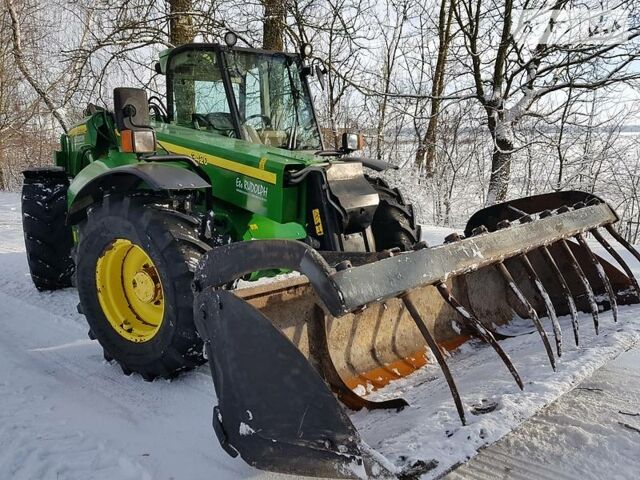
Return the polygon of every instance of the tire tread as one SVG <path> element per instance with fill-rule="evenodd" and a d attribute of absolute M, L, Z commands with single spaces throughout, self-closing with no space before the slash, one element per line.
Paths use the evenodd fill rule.
<path fill-rule="evenodd" d="M 66 224 L 68 179 L 57 171 L 41 170 L 37 172 L 26 172 L 22 192 L 22 216 L 24 237 L 28 263 L 32 280 L 37 289 L 41 291 L 55 290 L 72 286 L 72 280 L 75 268 L 71 254 L 73 246 L 73 239 L 71 228 Z"/>
<path fill-rule="evenodd" d="M 413 206 L 406 203 L 399 189 L 390 187 L 386 181 L 379 177 L 366 177 L 379 196 L 380 202 L 371 226 L 377 249 L 382 250 L 394 248 L 399 248 L 403 251 L 410 250 L 419 240 L 419 234 L 416 224 Z"/>

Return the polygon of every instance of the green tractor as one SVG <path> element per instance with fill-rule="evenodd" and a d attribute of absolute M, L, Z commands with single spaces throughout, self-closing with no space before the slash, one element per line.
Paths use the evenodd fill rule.
<path fill-rule="evenodd" d="M 344 133 L 339 149 L 324 146 L 308 83 L 313 76 L 322 82 L 323 69 L 306 44 L 299 55 L 235 47 L 231 34 L 226 44 L 189 44 L 163 52 L 156 70 L 166 76 L 166 103 L 136 88 L 116 88 L 113 111 L 90 104 L 85 119 L 62 136 L 54 167 L 25 171 L 22 201 L 24 234 L 32 280 L 40 291 L 76 286 L 91 338 L 100 341 L 106 360 L 118 362 L 125 374 L 138 373 L 146 380 L 170 377 L 208 361 L 216 392 L 213 426 L 222 448 L 256 467 L 286 473 L 345 478 L 418 477 L 426 462 L 409 458 L 406 464 L 384 461 L 365 444 L 337 400 L 352 409 L 410 408 L 402 397 L 374 402 L 361 394 L 408 375 L 435 357 L 443 372 L 462 423 L 466 422 L 464 404 L 440 349 L 454 348 L 474 336 L 494 348 L 521 389 L 525 386 L 515 366 L 497 340 L 504 337 L 493 329 L 516 317 L 530 320 L 554 369 L 563 349 L 560 315 L 570 316 L 576 345 L 578 341 L 578 311 L 591 313 L 596 333 L 605 310 L 616 320 L 618 305 L 638 303 L 640 288 L 631 270 L 606 238 L 614 237 L 640 261 L 640 254 L 613 229 L 617 215 L 603 200 L 585 192 L 567 191 L 514 200 L 482 209 L 470 218 L 463 235 L 451 234 L 442 245 L 431 248 L 421 240 L 413 209 L 396 189 L 365 171 L 391 168 L 386 163 L 352 155 L 361 145 L 358 135 Z M 592 234 L 619 264 L 619 269 L 592 253 L 584 234 Z M 239 280 L 252 281 L 286 272 L 303 274 L 245 288 L 235 288 Z M 547 316 L 553 329 L 554 348 L 540 318 Z"/>
<path fill-rule="evenodd" d="M 209 249 L 231 242 L 259 239 L 292 239 L 323 250 L 368 252 L 392 248 L 409 249 L 419 239 L 412 207 L 382 180 L 366 177 L 363 165 L 379 170 L 390 167 L 385 163 L 345 156 L 357 147 L 358 136 L 345 134 L 343 147 L 338 150 L 325 148 L 311 98 L 308 80 L 312 74 L 322 75 L 304 55 L 279 53 L 209 44 L 189 44 L 163 52 L 157 70 L 166 75 L 166 105 L 138 89 L 118 88 L 114 90 L 114 112 L 90 104 L 86 118 L 61 138 L 61 149 L 54 154 L 57 167 L 25 172 L 24 196 L 25 230 L 29 263 L 35 285 L 43 290 L 70 286 L 75 278 L 80 298 L 79 308 L 89 321 L 91 337 L 99 340 L 108 359 L 115 359 L 126 373 L 138 372 L 147 380 L 172 377 L 179 371 L 203 363 L 202 345 L 193 323 L 191 281 L 201 256 Z M 247 279 L 276 274 L 276 270 L 250 274 Z"/>

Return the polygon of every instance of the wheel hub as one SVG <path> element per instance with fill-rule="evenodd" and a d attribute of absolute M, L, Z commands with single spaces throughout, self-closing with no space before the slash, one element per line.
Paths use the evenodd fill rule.
<path fill-rule="evenodd" d="M 161 286 L 158 279 L 155 270 L 147 265 L 144 265 L 142 269 L 136 272 L 132 280 L 132 287 L 135 295 L 142 303 L 154 303 L 160 299 L 161 293 Z"/>

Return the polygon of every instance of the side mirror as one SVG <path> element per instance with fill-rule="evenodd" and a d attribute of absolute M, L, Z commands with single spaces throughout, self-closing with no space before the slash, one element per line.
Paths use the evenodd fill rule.
<path fill-rule="evenodd" d="M 354 151 L 364 149 L 364 138 L 362 134 L 353 133 L 349 132 L 342 133 L 341 150 L 346 153 L 350 153 Z"/>
<path fill-rule="evenodd" d="M 144 153 L 154 153 L 156 144 L 155 132 L 150 125 L 148 101 L 145 90 L 134 88 L 114 88 L 114 110 L 117 130 L 119 130 L 121 139 L 121 149 L 123 152 Z"/>

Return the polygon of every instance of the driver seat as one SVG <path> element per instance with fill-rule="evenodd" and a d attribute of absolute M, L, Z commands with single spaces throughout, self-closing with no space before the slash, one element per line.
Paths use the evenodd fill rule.
<path fill-rule="evenodd" d="M 264 129 L 260 134 L 263 144 L 270 146 L 274 146 L 278 147 L 286 143 L 287 137 L 287 132 L 280 130 Z"/>

